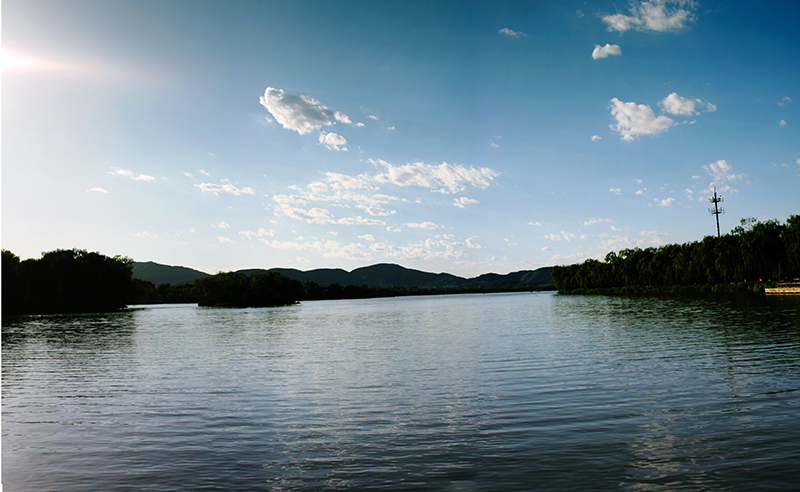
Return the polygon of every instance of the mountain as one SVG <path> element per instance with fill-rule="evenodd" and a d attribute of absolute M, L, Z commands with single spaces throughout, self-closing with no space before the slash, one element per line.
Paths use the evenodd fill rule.
<path fill-rule="evenodd" d="M 428 289 L 462 287 L 466 288 L 531 287 L 544 287 L 550 285 L 550 267 L 514 272 L 505 275 L 490 273 L 469 279 L 446 273 L 431 273 L 407 268 L 394 264 L 383 263 L 354 269 L 351 273 L 341 269 L 317 269 L 306 271 L 289 268 L 255 269 L 244 269 L 237 272 L 252 275 L 272 271 L 304 283 L 312 282 L 324 287 L 336 284 L 341 286 L 354 285 L 366 285 L 370 287 L 400 287 Z M 152 282 L 157 285 L 167 283 L 178 285 L 191 282 L 194 278 L 203 278 L 211 276 L 203 272 L 184 267 L 162 265 L 152 262 L 142 263 L 134 262 L 133 277 Z"/>
<path fill-rule="evenodd" d="M 209 277 L 209 274 L 189 268 L 180 266 L 171 266 L 150 262 L 133 262 L 133 278 L 151 282 L 157 286 L 163 284 L 180 285 L 190 283 L 195 279 Z"/>
<path fill-rule="evenodd" d="M 490 273 L 469 279 L 446 273 L 431 273 L 407 268 L 394 264 L 378 264 L 359 268 L 349 272 L 339 269 L 319 269 L 307 271 L 282 268 L 274 268 L 270 270 L 303 282 L 314 282 L 321 286 L 328 286 L 332 284 L 347 285 L 366 285 L 372 287 L 406 287 L 429 288 L 470 287 L 499 287 L 503 286 L 516 287 L 526 286 L 541 287 L 550 285 L 550 267 L 514 272 L 505 275 Z M 250 274 L 268 271 L 266 270 L 244 270 L 240 272 Z"/>

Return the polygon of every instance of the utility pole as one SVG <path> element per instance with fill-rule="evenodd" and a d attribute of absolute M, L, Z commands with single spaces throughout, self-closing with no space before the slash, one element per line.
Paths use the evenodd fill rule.
<path fill-rule="evenodd" d="M 724 208 L 718 208 L 718 203 L 724 201 L 724 197 L 720 196 L 718 197 L 716 193 L 716 189 L 714 186 L 714 196 L 708 199 L 710 203 L 714 203 L 714 208 L 709 210 L 710 213 L 716 216 L 716 222 L 718 237 L 720 237 L 719 218 L 719 214 L 724 214 Z"/>

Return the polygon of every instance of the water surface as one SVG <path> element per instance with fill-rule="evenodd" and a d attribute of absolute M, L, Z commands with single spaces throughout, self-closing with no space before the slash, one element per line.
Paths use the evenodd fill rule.
<path fill-rule="evenodd" d="M 800 298 L 675 298 L 576 296 L 524 293 L 309 302 L 282 308 L 232 310 L 180 305 L 148 306 L 112 314 L 25 317 L 4 321 L 2 355 L 3 482 L 6 492 L 54 490 L 333 490 L 337 489 L 446 490 L 791 490 L 800 487 L 797 469 L 800 443 Z"/>

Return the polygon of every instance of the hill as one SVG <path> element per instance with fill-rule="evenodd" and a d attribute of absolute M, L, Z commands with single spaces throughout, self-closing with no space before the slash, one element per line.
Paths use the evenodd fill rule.
<path fill-rule="evenodd" d="M 181 285 L 190 283 L 195 279 L 206 278 L 212 276 L 206 273 L 186 267 L 165 265 L 152 262 L 133 262 L 133 278 L 151 282 L 157 286 L 162 284 Z"/>
<path fill-rule="evenodd" d="M 469 279 L 446 273 L 431 273 L 407 268 L 394 264 L 383 263 L 354 269 L 351 273 L 341 269 L 317 269 L 306 271 L 289 268 L 255 269 L 244 269 L 236 272 L 251 275 L 260 273 L 275 272 L 303 283 L 312 282 L 324 287 L 336 284 L 341 286 L 354 285 L 365 285 L 371 287 L 395 287 L 429 289 L 446 288 L 484 288 L 491 289 L 503 287 L 513 288 L 528 287 L 544 287 L 550 285 L 550 267 L 514 272 L 505 275 L 490 273 Z M 162 265 L 151 262 L 142 263 L 134 262 L 134 278 L 149 281 L 157 285 L 169 283 L 173 285 L 189 284 L 192 280 L 210 277 L 206 273 L 184 267 Z"/>

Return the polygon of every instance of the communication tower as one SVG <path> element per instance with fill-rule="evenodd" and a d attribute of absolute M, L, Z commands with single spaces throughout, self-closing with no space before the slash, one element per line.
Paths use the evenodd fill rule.
<path fill-rule="evenodd" d="M 724 208 L 718 208 L 718 203 L 723 202 L 725 197 L 720 196 L 718 197 L 716 193 L 716 189 L 714 186 L 714 196 L 709 198 L 709 202 L 715 204 L 713 209 L 710 208 L 708 209 L 711 214 L 715 215 L 716 219 L 716 222 L 718 237 L 720 237 L 719 218 L 719 214 L 724 214 Z"/>

